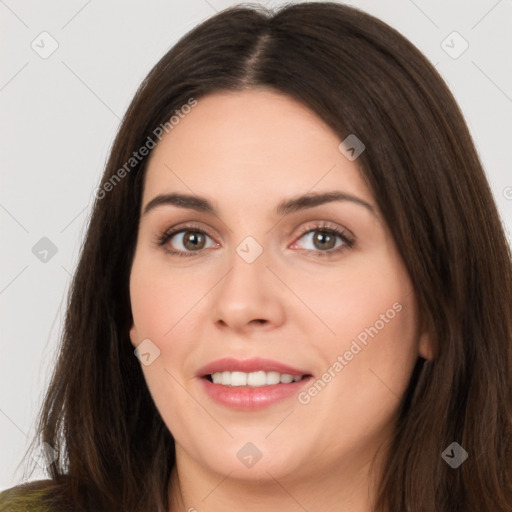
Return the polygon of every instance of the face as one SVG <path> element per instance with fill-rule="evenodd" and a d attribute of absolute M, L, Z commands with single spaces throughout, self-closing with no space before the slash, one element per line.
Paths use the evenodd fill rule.
<path fill-rule="evenodd" d="M 145 178 L 140 223 L 130 282 L 133 325 L 129 334 L 134 347 L 139 347 L 145 379 L 158 410 L 175 439 L 178 463 L 243 480 L 316 478 L 348 469 L 361 472 L 377 449 L 389 436 L 418 355 L 429 359 L 428 337 L 418 329 L 418 314 L 414 293 L 403 263 L 371 193 L 361 177 L 357 160 L 349 160 L 339 148 L 341 140 L 319 117 L 289 97 L 262 89 L 248 91 L 215 93 L 201 99 L 159 143 L 152 153 Z M 195 196 L 196 202 L 178 201 L 171 194 Z"/>

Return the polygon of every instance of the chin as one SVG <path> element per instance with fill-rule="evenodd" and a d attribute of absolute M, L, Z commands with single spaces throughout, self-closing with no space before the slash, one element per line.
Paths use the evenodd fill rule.
<path fill-rule="evenodd" d="M 300 467 L 304 467 L 304 460 L 300 461 L 300 456 L 295 447 L 289 446 L 287 450 L 267 440 L 251 442 L 246 440 L 242 442 L 230 440 L 229 445 L 224 445 L 224 449 L 220 448 L 213 453 L 209 452 L 204 458 L 196 461 L 202 466 L 209 466 L 211 470 L 224 476 L 229 474 L 229 478 L 247 482 L 262 483 L 274 479 L 290 479 L 291 475 L 296 476 Z"/>

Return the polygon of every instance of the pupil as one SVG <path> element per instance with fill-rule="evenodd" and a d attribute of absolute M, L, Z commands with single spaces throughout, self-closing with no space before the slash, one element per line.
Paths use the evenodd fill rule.
<path fill-rule="evenodd" d="M 333 243 L 334 238 L 330 233 L 322 232 L 318 232 L 318 233 L 315 237 L 315 243 L 319 241 L 320 247 L 320 248 L 332 248 L 333 246 L 332 241 Z M 329 247 L 326 247 L 326 242 L 328 246 Z M 331 242 L 330 244 L 328 243 Z"/>
<path fill-rule="evenodd" d="M 201 238 L 204 245 L 204 237 L 200 234 L 196 232 L 189 231 L 185 233 L 184 240 L 184 244 L 187 249 L 193 249 L 202 248 L 201 240 Z"/>

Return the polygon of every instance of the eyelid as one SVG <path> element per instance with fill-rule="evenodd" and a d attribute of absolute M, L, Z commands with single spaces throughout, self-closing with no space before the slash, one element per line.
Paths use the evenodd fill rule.
<path fill-rule="evenodd" d="M 316 256 L 327 257 L 339 255 L 340 253 L 352 248 L 355 243 L 355 236 L 347 229 L 336 223 L 325 221 L 314 221 L 301 228 L 298 235 L 295 235 L 294 242 L 290 245 L 292 247 L 307 234 L 317 231 L 330 233 L 342 240 L 342 244 L 339 246 L 325 251 L 309 249 L 301 249 L 305 252 Z"/>
<path fill-rule="evenodd" d="M 197 231 L 201 232 L 205 234 L 211 238 L 221 238 L 216 235 L 218 234 L 213 235 L 212 232 L 213 230 L 195 221 L 183 222 L 179 223 L 162 231 L 158 233 L 158 238 L 171 234 L 174 235 L 180 232 L 187 231 Z"/>
<path fill-rule="evenodd" d="M 301 238 L 306 234 L 312 231 L 320 231 L 324 230 L 329 231 L 333 231 L 339 234 L 343 234 L 346 238 L 352 241 L 355 239 L 354 235 L 347 229 L 340 225 L 336 223 L 329 221 L 321 220 L 323 221 L 313 221 L 306 223 L 306 225 L 301 227 L 298 234 L 294 237 L 296 240 Z"/>

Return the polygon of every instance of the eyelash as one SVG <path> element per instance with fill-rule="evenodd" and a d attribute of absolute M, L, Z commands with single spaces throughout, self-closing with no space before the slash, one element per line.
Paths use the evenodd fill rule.
<path fill-rule="evenodd" d="M 301 239 L 305 235 L 317 231 L 337 236 L 343 241 L 343 245 L 327 251 L 311 250 L 305 250 L 309 253 L 313 253 L 315 256 L 324 257 L 331 257 L 336 255 L 345 250 L 349 250 L 353 247 L 355 242 L 353 238 L 347 234 L 345 230 L 339 228 L 326 222 L 308 226 L 303 229 L 298 236 L 297 240 Z M 204 229 L 197 225 L 191 224 L 167 231 L 157 235 L 156 244 L 162 247 L 176 234 L 188 231 L 198 232 L 207 236 L 213 239 Z M 203 250 L 186 252 L 184 251 L 174 251 L 164 247 L 165 252 L 171 255 L 175 255 L 181 257 L 189 257 L 199 254 Z"/>

